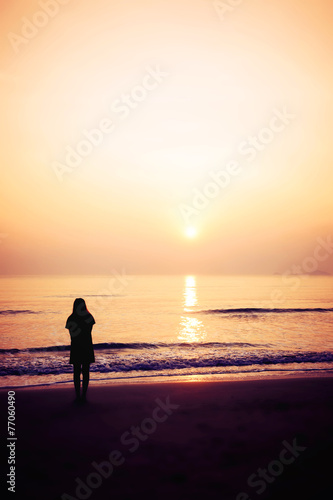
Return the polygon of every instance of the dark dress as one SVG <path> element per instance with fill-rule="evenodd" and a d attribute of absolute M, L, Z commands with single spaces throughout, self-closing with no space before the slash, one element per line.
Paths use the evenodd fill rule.
<path fill-rule="evenodd" d="M 68 317 L 65 328 L 68 329 L 71 337 L 70 364 L 76 364 L 91 363 L 95 362 L 94 352 L 91 333 L 92 327 L 95 323 L 93 316 L 89 313 L 83 317 L 73 314 Z"/>

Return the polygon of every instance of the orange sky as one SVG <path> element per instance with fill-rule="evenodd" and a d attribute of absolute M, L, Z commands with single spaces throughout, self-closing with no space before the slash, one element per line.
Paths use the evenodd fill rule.
<path fill-rule="evenodd" d="M 209 0 L 69 0 L 0 2 L 1 58 L 0 84 L 1 94 L 1 171 L 0 274 L 109 273 L 111 269 L 125 269 L 129 273 L 280 273 L 313 254 L 318 237 L 325 238 L 332 233 L 333 196 L 332 141 L 333 119 L 332 20 L 333 4 L 328 0 L 246 0 L 224 12 Z M 217 185 L 213 177 L 226 175 L 231 162 L 236 166 L 225 183 Z M 333 273 L 332 254 L 319 267 Z M 197 234 L 193 239 L 185 235 L 190 225 Z"/>

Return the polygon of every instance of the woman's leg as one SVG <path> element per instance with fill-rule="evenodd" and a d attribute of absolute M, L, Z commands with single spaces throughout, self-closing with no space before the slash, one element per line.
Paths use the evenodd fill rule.
<path fill-rule="evenodd" d="M 74 366 L 74 385 L 76 394 L 76 398 L 79 399 L 80 397 L 80 380 L 81 368 L 81 364 L 79 363 L 75 363 Z"/>
<path fill-rule="evenodd" d="M 89 377 L 90 363 L 84 363 L 82 366 L 83 381 L 82 388 L 83 386 L 82 396 L 85 400 L 89 382 Z"/>

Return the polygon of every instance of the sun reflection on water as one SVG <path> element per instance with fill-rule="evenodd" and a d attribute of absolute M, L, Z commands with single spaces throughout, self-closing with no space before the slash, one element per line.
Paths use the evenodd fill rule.
<path fill-rule="evenodd" d="M 202 321 L 193 316 L 182 316 L 180 324 L 180 331 L 178 337 L 179 341 L 190 342 L 196 342 L 204 340 L 206 336 L 206 334 L 203 323 Z M 185 286 L 183 294 L 183 300 L 184 312 L 191 312 L 198 302 L 197 296 L 196 285 L 196 278 L 193 276 L 187 276 L 185 279 Z"/>
<path fill-rule="evenodd" d="M 184 300 L 184 312 L 193 310 L 191 309 L 187 309 L 196 306 L 197 304 L 196 283 L 195 277 L 191 276 L 187 276 L 185 279 L 185 289 L 183 294 Z"/>

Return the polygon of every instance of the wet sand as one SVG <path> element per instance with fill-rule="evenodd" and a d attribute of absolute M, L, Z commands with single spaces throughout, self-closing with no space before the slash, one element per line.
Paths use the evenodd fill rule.
<path fill-rule="evenodd" d="M 18 499 L 50 500 L 57 499 L 183 499 L 257 500 L 262 499 L 321 499 L 331 498 L 332 489 L 330 477 L 332 468 L 333 378 L 316 378 L 208 382 L 111 385 L 90 385 L 87 403 L 78 405 L 74 404 L 74 391 L 71 386 L 16 389 L 16 495 L 11 497 Z M 7 390 L 0 390 L 2 429 L 6 429 Z"/>

